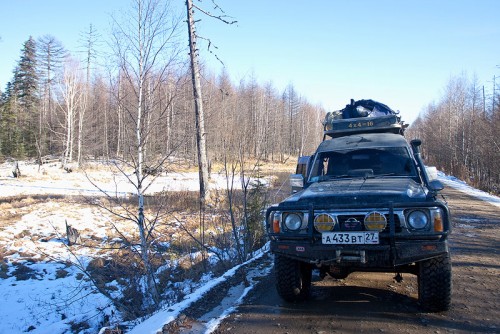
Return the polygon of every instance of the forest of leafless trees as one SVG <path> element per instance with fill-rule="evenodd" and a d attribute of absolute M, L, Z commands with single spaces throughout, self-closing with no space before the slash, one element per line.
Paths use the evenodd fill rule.
<path fill-rule="evenodd" d="M 157 167 L 166 156 L 174 156 L 197 165 L 197 155 L 193 91 L 188 63 L 188 52 L 178 32 L 179 19 L 169 23 L 168 39 L 161 42 L 158 52 L 151 55 L 155 65 L 137 72 L 141 67 L 133 67 L 134 53 L 128 59 L 124 52 L 129 50 L 118 28 L 110 38 L 114 47 L 112 54 L 97 53 L 102 38 L 92 27 L 83 34 L 80 57 L 69 54 L 55 36 L 29 37 L 22 47 L 20 58 L 13 70 L 14 76 L 0 96 L 0 158 L 26 159 L 53 156 L 60 158 L 64 164 L 75 163 L 79 165 L 86 159 L 126 159 L 135 148 L 138 134 L 144 139 L 140 146 L 145 167 Z M 323 108 L 310 103 L 290 84 L 284 89 L 277 89 L 272 82 L 261 83 L 252 74 L 235 83 L 224 69 L 218 75 L 206 68 L 201 72 L 205 125 L 205 139 L 210 163 L 221 161 L 229 155 L 238 156 L 243 149 L 245 154 L 262 160 L 285 161 L 290 158 L 310 153 L 322 138 Z M 498 193 L 500 181 L 499 171 L 500 100 L 494 89 L 486 94 L 482 83 L 461 76 L 450 80 L 439 100 L 430 104 L 409 128 L 407 136 L 423 138 L 427 163 L 435 165 L 445 173 L 454 175 L 490 192 Z M 140 117 L 133 113 L 140 109 Z M 145 41 L 134 40 L 137 45 Z"/>
<path fill-rule="evenodd" d="M 136 103 L 138 89 L 130 79 L 125 67 L 115 73 L 95 70 L 89 76 L 89 68 L 93 67 L 90 56 L 85 62 L 72 57 L 66 53 L 58 58 L 51 51 L 64 49 L 54 37 L 45 36 L 38 40 L 30 38 L 25 44 L 20 65 L 26 57 L 34 57 L 28 64 L 36 66 L 26 68 L 16 67 L 14 80 L 9 83 L 3 93 L 0 106 L 2 134 L 0 140 L 1 157 L 21 159 L 44 157 L 50 155 L 63 158 L 67 163 L 81 163 L 83 159 L 110 159 L 127 156 L 126 150 L 135 139 L 133 120 L 129 116 Z M 321 139 L 323 108 L 311 104 L 296 91 L 292 83 L 281 92 L 270 82 L 262 84 L 252 77 L 244 78 L 238 83 L 232 82 L 228 73 L 224 70 L 217 76 L 209 71 L 203 71 L 202 79 L 208 153 L 210 161 L 220 161 L 226 153 L 236 153 L 243 147 L 247 153 L 266 160 L 283 161 L 290 155 L 295 156 L 310 152 Z M 149 136 L 145 150 L 145 164 L 154 164 L 158 155 L 174 153 L 177 157 L 185 158 L 196 164 L 195 120 L 189 69 L 180 58 L 161 68 L 161 72 L 151 69 L 144 78 L 144 96 L 141 103 L 147 111 L 143 117 Z M 31 86 L 24 84 L 28 78 Z M 93 54 L 93 50 L 89 48 L 88 53 Z"/>
<path fill-rule="evenodd" d="M 469 79 L 465 74 L 450 79 L 443 91 L 441 98 L 436 102 L 429 104 L 426 108 L 410 127 L 406 137 L 423 139 L 423 149 L 427 164 L 437 166 L 439 170 L 456 177 L 483 190 L 496 194 L 500 193 L 500 99 L 494 92 L 487 97 L 484 87 L 474 79 Z"/>

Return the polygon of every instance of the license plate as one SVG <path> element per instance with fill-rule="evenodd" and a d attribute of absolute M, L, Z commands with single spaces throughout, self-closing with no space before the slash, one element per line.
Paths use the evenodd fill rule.
<path fill-rule="evenodd" d="M 325 244 L 379 244 L 379 232 L 329 232 L 322 234 L 322 243 Z"/>

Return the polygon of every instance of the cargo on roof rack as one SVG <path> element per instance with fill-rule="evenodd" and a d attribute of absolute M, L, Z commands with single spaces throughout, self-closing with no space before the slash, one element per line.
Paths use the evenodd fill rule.
<path fill-rule="evenodd" d="M 395 112 L 386 105 L 373 100 L 363 100 L 355 101 L 351 99 L 351 103 L 347 105 L 344 109 L 327 113 L 323 122 L 324 128 L 324 139 L 328 136 L 334 138 L 347 135 L 362 133 L 393 133 L 403 135 L 405 130 L 408 125 L 404 124 L 399 115 L 399 112 Z"/>

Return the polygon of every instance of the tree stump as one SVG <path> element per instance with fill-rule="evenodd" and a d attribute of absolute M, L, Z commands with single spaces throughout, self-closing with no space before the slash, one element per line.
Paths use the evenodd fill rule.
<path fill-rule="evenodd" d="M 14 178 L 19 178 L 21 175 L 20 168 L 19 170 L 19 165 L 17 161 L 15 161 L 13 165 L 12 174 Z"/>
<path fill-rule="evenodd" d="M 67 221 L 65 221 L 66 226 L 66 230 L 67 240 L 68 246 L 74 245 L 80 241 L 80 235 L 77 229 L 73 228 L 72 226 L 68 225 Z"/>

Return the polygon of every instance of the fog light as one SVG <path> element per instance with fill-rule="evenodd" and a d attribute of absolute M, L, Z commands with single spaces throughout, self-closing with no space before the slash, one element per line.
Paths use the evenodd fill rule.
<path fill-rule="evenodd" d="M 335 225 L 335 219 L 331 216 L 328 214 L 320 214 L 316 216 L 315 217 L 314 222 L 314 226 L 317 231 L 321 233 L 322 232 L 328 232 L 333 230 Z"/>
<path fill-rule="evenodd" d="M 372 231 L 381 231 L 385 229 L 387 225 L 387 221 L 386 216 L 378 212 L 372 212 L 368 214 L 367 214 L 364 219 L 364 224 L 366 229 Z"/>

